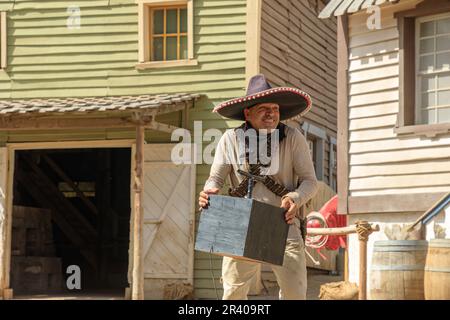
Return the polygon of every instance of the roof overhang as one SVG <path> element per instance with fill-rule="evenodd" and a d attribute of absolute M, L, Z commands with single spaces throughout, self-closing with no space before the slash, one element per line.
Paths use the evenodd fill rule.
<path fill-rule="evenodd" d="M 186 111 L 193 106 L 195 101 L 200 98 L 202 94 L 172 94 L 152 96 L 147 95 L 135 96 L 124 96 L 69 98 L 31 99 L 25 100 L 0 100 L 0 130 L 5 131 L 23 130 L 58 129 L 130 128 L 139 125 L 149 129 L 166 132 L 173 132 L 177 127 L 158 122 L 154 119 L 160 115 L 180 111 Z"/>
<path fill-rule="evenodd" d="M 328 18 L 332 16 L 340 16 L 349 13 L 354 13 L 368 8 L 375 5 L 381 5 L 387 2 L 392 3 L 396 3 L 401 0 L 330 0 L 324 9 L 320 12 L 319 17 L 323 19 Z"/>

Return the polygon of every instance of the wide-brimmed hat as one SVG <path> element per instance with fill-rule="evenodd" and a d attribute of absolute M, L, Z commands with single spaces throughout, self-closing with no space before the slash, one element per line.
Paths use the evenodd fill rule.
<path fill-rule="evenodd" d="M 280 115 L 280 120 L 284 120 L 292 118 L 296 116 L 301 116 L 307 113 L 311 107 L 312 103 L 310 96 L 306 93 L 296 88 L 286 87 L 278 87 L 272 88 L 266 79 L 264 75 L 260 74 L 250 78 L 246 96 L 225 101 L 214 108 L 213 112 L 216 112 L 225 117 L 237 120 L 245 120 L 244 115 L 244 109 L 260 103 L 276 103 L 279 105 Z"/>

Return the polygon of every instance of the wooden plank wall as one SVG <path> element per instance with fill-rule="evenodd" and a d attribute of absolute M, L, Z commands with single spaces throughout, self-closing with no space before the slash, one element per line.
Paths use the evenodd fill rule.
<path fill-rule="evenodd" d="M 396 5 L 386 6 L 381 13 L 382 30 L 370 30 L 365 26 L 368 15 L 364 12 L 349 17 L 349 143 L 349 163 L 350 169 L 349 196 L 362 196 L 392 194 L 443 192 L 450 190 L 450 134 L 433 139 L 422 137 L 399 137 L 394 133 L 399 107 L 399 33 L 393 12 L 413 7 L 419 1 L 413 0 L 405 0 Z"/>
<path fill-rule="evenodd" d="M 336 18 L 320 20 L 317 16 L 324 5 L 324 0 L 264 0 L 262 7 L 261 40 L 261 51 L 260 58 L 261 72 L 265 74 L 271 83 L 278 86 L 294 86 L 303 90 L 311 95 L 313 103 L 312 109 L 304 118 L 309 122 L 325 130 L 328 136 L 336 137 L 337 125 L 337 108 L 336 73 L 337 69 Z M 330 148 L 329 143 L 325 143 L 325 153 L 323 158 L 324 182 L 329 184 L 329 156 Z"/>
<path fill-rule="evenodd" d="M 194 0 L 194 54 L 199 66 L 176 68 L 136 70 L 135 65 L 138 61 L 138 10 L 135 0 L 76 0 L 69 2 L 61 0 L 15 0 L 7 0 L 0 3 L 0 10 L 7 10 L 8 24 L 8 69 L 0 71 L 0 99 L 17 98 L 129 95 L 192 92 L 204 93 L 208 97 L 196 103 L 189 117 L 192 121 L 203 120 L 203 130 L 210 128 L 222 129 L 237 126 L 240 122 L 224 120 L 210 112 L 214 106 L 222 101 L 245 94 L 245 45 L 246 23 L 246 0 Z M 79 140 L 133 138 L 134 130 L 111 130 L 99 129 L 84 131 L 32 131 L 0 132 L 0 145 L 10 142 Z M 217 298 L 211 276 L 209 256 L 205 254 L 196 254 L 195 265 L 195 298 Z M 68 29 L 66 25 L 68 17 L 67 8 L 70 4 L 81 8 L 81 29 Z M 202 189 L 209 172 L 209 166 L 199 164 L 197 172 L 196 195 Z M 169 142 L 171 136 L 147 130 L 146 135 L 147 142 Z M 222 287 L 218 280 L 221 268 L 221 258 L 212 257 L 213 271 L 220 297 Z M 179 115 L 163 116 L 160 121 L 179 125 Z"/>

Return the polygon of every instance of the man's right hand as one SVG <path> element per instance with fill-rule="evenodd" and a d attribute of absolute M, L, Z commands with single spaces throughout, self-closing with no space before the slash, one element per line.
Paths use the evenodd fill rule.
<path fill-rule="evenodd" d="M 207 208 L 209 203 L 209 195 L 212 194 L 217 194 L 219 193 L 219 189 L 217 188 L 212 188 L 200 192 L 199 201 L 199 206 L 202 208 Z"/>

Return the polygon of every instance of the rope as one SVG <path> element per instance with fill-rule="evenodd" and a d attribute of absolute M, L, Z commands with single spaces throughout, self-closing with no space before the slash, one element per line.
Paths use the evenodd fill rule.
<path fill-rule="evenodd" d="M 356 231 L 358 235 L 358 240 L 367 242 L 369 237 L 372 232 L 372 228 L 370 224 L 366 221 L 357 221 L 356 224 Z"/>
<path fill-rule="evenodd" d="M 324 235 L 319 235 L 315 236 L 306 236 L 305 245 L 311 248 L 318 249 L 322 248 L 324 246 L 328 240 L 329 236 L 328 235 L 322 236 Z M 323 215 L 318 212 L 311 212 L 307 217 L 307 222 L 310 220 L 318 220 L 321 222 L 322 228 L 328 228 L 328 226 L 325 219 L 324 219 Z M 312 261 L 315 263 L 315 260 Z"/>

